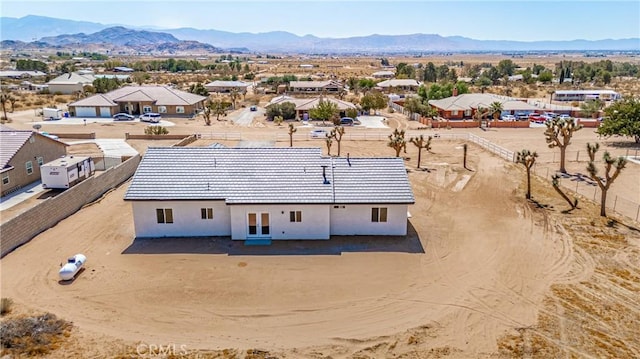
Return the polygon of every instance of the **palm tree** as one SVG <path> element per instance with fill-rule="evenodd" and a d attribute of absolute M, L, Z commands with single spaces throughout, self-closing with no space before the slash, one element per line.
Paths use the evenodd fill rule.
<path fill-rule="evenodd" d="M 288 133 L 290 138 L 290 147 L 293 147 L 293 134 L 298 131 L 297 130 L 292 123 L 289 123 Z"/>
<path fill-rule="evenodd" d="M 430 151 L 431 149 L 431 144 L 432 136 L 428 136 L 427 140 L 425 141 L 424 137 L 425 136 L 421 135 L 418 137 L 414 138 L 410 138 L 410 142 L 414 144 L 418 149 L 418 157 L 417 168 L 420 168 L 421 158 L 421 153 L 423 149 Z"/>
<path fill-rule="evenodd" d="M 564 118 L 557 118 L 544 122 L 547 127 L 544 133 L 549 148 L 560 147 L 560 172 L 566 173 L 565 164 L 565 159 L 566 149 L 570 143 L 573 133 L 581 129 L 583 126 L 578 124 L 571 118 L 566 119 Z"/>
<path fill-rule="evenodd" d="M 603 106 L 603 102 L 598 99 L 594 99 L 592 100 L 588 100 L 584 102 L 580 105 L 581 112 L 587 116 L 588 117 L 597 118 L 599 113 Z"/>
<path fill-rule="evenodd" d="M 495 120 L 499 119 L 501 114 L 503 110 L 503 106 L 501 102 L 497 101 L 491 103 L 489 109 L 491 114 L 494 119 Z"/>
<path fill-rule="evenodd" d="M 536 152 L 530 152 L 529 150 L 523 149 L 522 151 L 517 153 L 516 163 L 522 164 L 525 166 L 527 175 L 527 188 L 526 199 L 531 199 L 531 180 L 530 172 L 531 168 L 535 163 L 536 159 L 538 156 Z"/>
<path fill-rule="evenodd" d="M 622 169 L 624 169 L 627 161 L 625 157 L 619 157 L 615 159 L 610 155 L 608 151 L 605 151 L 603 155 L 603 159 L 605 163 L 605 178 L 603 179 L 597 176 L 597 170 L 595 166 L 595 155 L 599 148 L 599 144 L 597 143 L 593 145 L 587 143 L 587 148 L 590 159 L 587 169 L 592 180 L 596 181 L 602 193 L 601 196 L 601 208 L 600 215 L 606 218 L 606 203 L 607 193 L 611 185 L 619 175 Z M 615 170 L 613 174 L 610 173 L 613 166 Z"/>

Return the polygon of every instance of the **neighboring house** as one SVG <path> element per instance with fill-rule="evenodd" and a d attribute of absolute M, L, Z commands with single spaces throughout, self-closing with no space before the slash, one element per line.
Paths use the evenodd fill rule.
<path fill-rule="evenodd" d="M 104 94 L 98 94 L 69 104 L 68 106 L 71 116 L 80 117 L 110 117 L 117 113 L 123 112 L 136 115 L 152 112 L 177 116 L 189 116 L 193 115 L 203 108 L 206 97 L 162 86 L 126 86 Z"/>
<path fill-rule="evenodd" d="M 481 107 L 486 109 L 490 107 L 492 102 L 498 102 L 502 104 L 503 110 L 502 114 L 514 114 L 519 112 L 529 113 L 542 110 L 540 108 L 528 103 L 514 98 L 489 94 L 475 94 L 464 94 L 450 97 L 438 100 L 430 100 L 429 105 L 436 109 L 440 117 L 456 120 L 469 119 L 473 118 L 478 108 Z"/>
<path fill-rule="evenodd" d="M 302 94 L 310 94 L 333 93 L 337 93 L 344 89 L 343 85 L 336 81 L 330 80 L 325 81 L 291 81 L 288 86 L 289 92 L 293 93 Z"/>
<path fill-rule="evenodd" d="M 284 96 L 278 96 L 272 99 L 265 107 L 286 102 L 292 102 L 296 107 L 296 116 L 301 119 L 309 119 L 308 114 L 311 109 L 318 106 L 320 101 L 327 101 L 336 104 L 340 117 L 346 116 L 346 111 L 349 109 L 357 109 L 357 107 L 352 103 L 329 97 L 322 96 L 314 98 L 295 98 L 283 95 Z"/>
<path fill-rule="evenodd" d="M 616 92 L 612 90 L 555 90 L 552 96 L 554 101 L 584 101 L 592 99 L 597 99 L 605 101 L 614 101 L 622 98 L 621 94 Z"/>
<path fill-rule="evenodd" d="M 91 73 L 86 73 L 72 72 L 57 77 L 47 83 L 49 87 L 49 92 L 53 94 L 57 93 L 68 94 L 72 94 L 83 91 L 84 86 L 88 85 L 92 85 L 94 80 L 97 78 Z"/>
<path fill-rule="evenodd" d="M 34 182 L 40 180 L 41 176 L 40 171 L 40 166 L 45 163 L 49 162 L 66 154 L 66 144 L 30 130 L 14 130 L 0 124 L 0 157 L 1 197 Z"/>
<path fill-rule="evenodd" d="M 203 86 L 210 92 L 219 93 L 230 93 L 235 89 L 238 93 L 242 94 L 246 94 L 248 88 L 251 84 L 246 82 L 238 81 L 224 81 L 216 80 Z"/>
<path fill-rule="evenodd" d="M 43 77 L 47 75 L 46 73 L 39 71 L 30 71 L 10 70 L 2 70 L 4 71 L 0 71 L 0 78 L 10 78 L 19 79 L 32 78 Z"/>
<path fill-rule="evenodd" d="M 376 86 L 380 88 L 386 92 L 396 92 L 400 91 L 407 92 L 416 92 L 420 85 L 417 80 L 411 79 L 390 79 L 377 83 Z"/>
<path fill-rule="evenodd" d="M 374 78 L 381 79 L 390 79 L 396 76 L 394 71 L 388 71 L 384 70 L 386 71 L 378 71 L 373 73 L 372 75 Z"/>
<path fill-rule="evenodd" d="M 407 235 L 407 206 L 415 202 L 403 160 L 399 158 L 343 158 L 323 157 L 321 148 L 207 148 L 185 147 L 150 147 L 143 158 L 124 197 L 132 206 L 136 237 L 173 237 L 228 236 L 233 240 L 327 240 L 333 235 Z"/>

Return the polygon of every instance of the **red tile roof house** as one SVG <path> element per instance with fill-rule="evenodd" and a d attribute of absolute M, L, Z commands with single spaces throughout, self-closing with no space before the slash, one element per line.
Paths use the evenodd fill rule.
<path fill-rule="evenodd" d="M 0 195 L 4 196 L 40 179 L 40 166 L 45 163 L 52 161 L 66 154 L 66 144 L 30 130 L 14 130 L 4 126 L 0 126 L 0 164 L 1 190 Z"/>
<path fill-rule="evenodd" d="M 204 108 L 204 103 L 208 97 L 202 96 L 164 86 L 126 86 L 104 94 L 98 94 L 69 104 L 69 113 L 75 117 L 110 117 L 117 113 L 123 112 L 136 115 L 152 112 L 163 114 L 188 117 L 194 115 Z"/>

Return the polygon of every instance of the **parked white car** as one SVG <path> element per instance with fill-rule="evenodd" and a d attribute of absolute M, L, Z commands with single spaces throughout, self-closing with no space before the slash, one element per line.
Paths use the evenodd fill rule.
<path fill-rule="evenodd" d="M 503 115 L 501 118 L 502 121 L 516 121 L 516 117 L 513 115 L 509 114 L 507 115 Z"/>
<path fill-rule="evenodd" d="M 310 134 L 311 138 L 325 138 L 327 137 L 327 133 L 326 130 L 322 129 L 315 129 L 311 131 L 310 130 Z"/>
<path fill-rule="evenodd" d="M 146 113 L 140 116 L 140 121 L 144 122 L 159 123 L 161 119 L 161 115 L 157 113 Z"/>

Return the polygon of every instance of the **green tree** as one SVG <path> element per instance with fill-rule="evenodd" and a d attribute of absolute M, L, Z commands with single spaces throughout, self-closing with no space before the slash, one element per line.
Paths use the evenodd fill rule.
<path fill-rule="evenodd" d="M 21 71 L 34 71 L 34 70 L 43 72 L 48 73 L 48 66 L 45 62 L 35 60 L 27 59 L 18 59 L 16 62 L 16 70 Z"/>
<path fill-rule="evenodd" d="M 556 119 L 549 120 L 545 122 L 546 128 L 544 134 L 549 148 L 559 147 L 560 151 L 560 172 L 566 173 L 565 164 L 565 159 L 566 149 L 570 144 L 571 139 L 574 133 L 582 128 L 583 126 L 576 123 L 574 119 L 554 118 Z"/>
<path fill-rule="evenodd" d="M 617 101 L 605 109 L 605 113 L 606 117 L 597 130 L 598 134 L 609 137 L 609 136 L 616 135 L 630 137 L 634 139 L 636 143 L 640 143 L 640 99 L 631 97 Z"/>
<path fill-rule="evenodd" d="M 345 130 L 343 126 L 336 126 L 336 127 L 330 131 L 329 137 L 334 139 L 337 143 L 338 148 L 337 149 L 337 156 L 340 156 L 341 150 L 341 143 Z"/>
<path fill-rule="evenodd" d="M 592 145 L 587 142 L 587 148 L 590 159 L 587 169 L 591 178 L 596 182 L 601 190 L 601 206 L 600 215 L 606 218 L 606 205 L 607 193 L 611 185 L 619 175 L 621 171 L 625 168 L 627 160 L 622 156 L 615 159 L 606 150 L 603 156 L 603 160 L 605 164 L 605 179 L 602 178 L 597 175 L 597 170 L 595 166 L 595 155 L 599 148 L 599 144 Z M 612 167 L 616 170 L 611 174 Z"/>
<path fill-rule="evenodd" d="M 191 85 L 189 91 L 191 93 L 207 97 L 209 96 L 209 92 L 205 86 L 201 83 L 199 82 Z"/>
<path fill-rule="evenodd" d="M 395 129 L 393 133 L 387 137 L 390 139 L 386 146 L 393 148 L 395 151 L 396 157 L 399 157 L 400 153 L 404 148 L 406 153 L 406 149 L 405 131 L 401 130 Z"/>
<path fill-rule="evenodd" d="M 358 115 L 358 111 L 354 108 L 348 108 L 345 112 L 347 117 L 353 118 L 355 119 Z"/>
<path fill-rule="evenodd" d="M 222 115 L 226 115 L 227 110 L 230 106 L 231 104 L 220 99 L 216 99 L 212 101 L 210 106 L 211 110 L 211 114 L 216 116 L 216 120 L 220 122 L 220 116 Z"/>
<path fill-rule="evenodd" d="M 553 76 L 552 72 L 548 70 L 545 70 L 539 74 L 538 77 L 538 81 L 545 83 L 551 82 L 553 78 Z"/>
<path fill-rule="evenodd" d="M 524 149 L 517 153 L 516 162 L 525 166 L 527 177 L 527 188 L 526 199 L 531 199 L 531 169 L 535 163 L 537 156 L 538 158 L 537 152 L 532 152 L 528 150 Z"/>
<path fill-rule="evenodd" d="M 289 123 L 288 129 L 288 133 L 290 138 L 290 147 L 293 147 L 293 134 L 298 131 L 297 130 L 293 124 L 294 123 Z"/>
<path fill-rule="evenodd" d="M 387 58 L 382 58 L 381 61 L 381 66 L 389 66 L 389 62 Z"/>
<path fill-rule="evenodd" d="M 316 107 L 310 109 L 309 114 L 312 119 L 318 120 L 322 120 L 323 124 L 328 120 L 330 120 L 338 114 L 338 108 L 337 104 L 321 98 Z"/>
<path fill-rule="evenodd" d="M 431 144 L 432 136 L 428 136 L 427 140 L 425 140 L 423 135 L 418 136 L 420 137 L 414 137 L 410 138 L 410 142 L 414 144 L 418 149 L 418 155 L 417 168 L 420 168 L 421 160 L 421 153 L 424 148 L 427 152 L 431 150 Z"/>
<path fill-rule="evenodd" d="M 396 67 L 396 78 L 399 78 L 414 79 L 416 75 L 414 67 L 403 62 L 399 63 Z"/>
<path fill-rule="evenodd" d="M 604 105 L 604 104 L 601 100 L 597 99 L 589 99 L 591 100 L 587 100 L 580 104 L 580 108 L 582 113 L 588 117 L 590 117 L 597 118 L 600 111 Z"/>
<path fill-rule="evenodd" d="M 121 83 L 117 78 L 98 78 L 93 81 L 92 85 L 94 88 L 96 93 L 106 93 L 114 90 L 120 87 Z"/>
<path fill-rule="evenodd" d="M 517 66 L 513 61 L 509 59 L 504 59 L 506 60 L 502 60 L 498 63 L 497 68 L 501 76 L 509 76 L 513 75 L 515 70 Z"/>
<path fill-rule="evenodd" d="M 428 62 L 423 71 L 423 81 L 432 83 L 436 82 L 438 78 L 436 69 L 435 65 L 431 62 Z"/>
<path fill-rule="evenodd" d="M 371 110 L 377 110 L 382 109 L 386 107 L 388 103 L 388 99 L 385 95 L 378 91 L 373 91 L 370 93 L 368 93 L 361 98 L 360 103 L 361 108 L 367 113 Z"/>
<path fill-rule="evenodd" d="M 358 83 L 357 88 L 358 88 L 364 92 L 365 94 L 369 92 L 372 88 L 376 86 L 376 82 L 372 79 L 363 78 L 358 80 Z"/>

